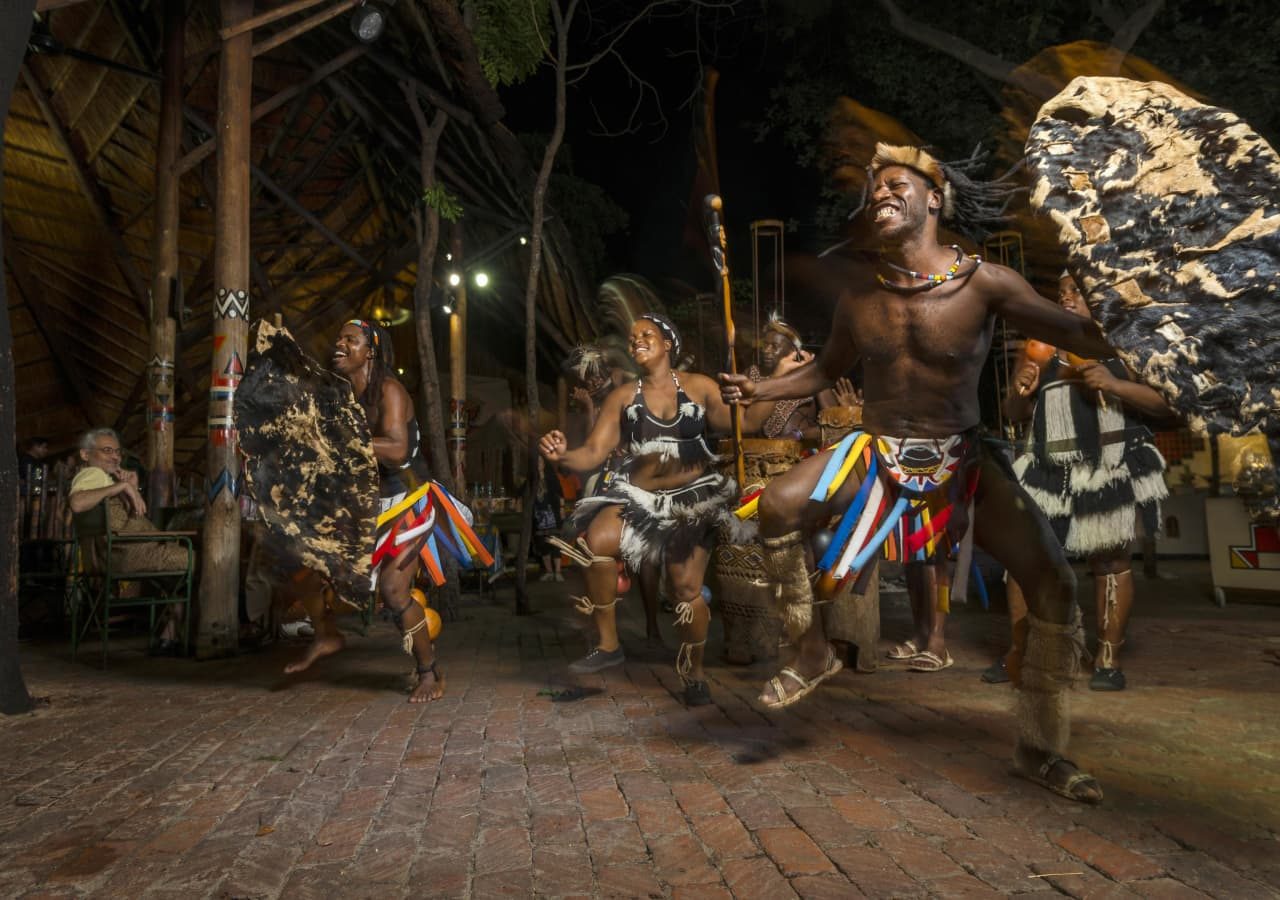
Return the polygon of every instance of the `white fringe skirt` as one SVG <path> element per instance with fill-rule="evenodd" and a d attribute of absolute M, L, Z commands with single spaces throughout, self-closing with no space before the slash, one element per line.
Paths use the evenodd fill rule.
<path fill-rule="evenodd" d="M 738 502 L 738 489 L 734 480 L 716 472 L 710 472 L 679 488 L 650 491 L 634 486 L 623 473 L 616 473 L 602 494 L 580 500 L 566 522 L 564 531 L 567 539 L 571 541 L 587 530 L 592 520 L 607 506 L 620 506 L 623 525 L 620 543 L 621 558 L 633 572 L 644 564 L 666 561 L 680 562 L 688 558 L 697 546 L 710 547 L 718 527 L 724 526 L 736 533 L 753 530 L 739 521 L 732 513 Z"/>

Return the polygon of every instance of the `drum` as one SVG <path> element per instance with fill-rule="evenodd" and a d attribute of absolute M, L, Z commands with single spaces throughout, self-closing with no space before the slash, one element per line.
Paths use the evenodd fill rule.
<path fill-rule="evenodd" d="M 735 545 L 722 530 L 712 556 L 708 581 L 721 613 L 725 634 L 724 660 L 729 664 L 746 665 L 758 659 L 776 658 L 781 632 L 781 623 L 774 601 L 774 588 L 764 568 L 763 550 L 758 542 Z M 796 440 L 747 438 L 742 441 L 747 484 L 738 486 L 743 495 L 754 493 L 788 470 L 805 455 L 806 445 Z M 719 449 L 722 461 L 721 472 L 735 478 L 736 465 L 731 442 L 723 441 Z"/>
<path fill-rule="evenodd" d="M 775 588 L 764 567 L 763 549 L 759 543 L 735 544 L 722 532 L 712 555 L 708 582 L 718 603 L 725 630 L 724 662 L 743 666 L 760 659 L 776 659 L 783 629 L 774 598 Z M 854 595 L 847 584 L 831 602 L 817 606 L 828 638 L 858 647 L 856 669 L 860 672 L 876 671 L 876 651 L 880 635 L 878 578 L 873 573 L 864 595 Z M 799 462 L 811 448 L 806 442 L 771 439 L 743 439 L 746 484 L 741 491 L 744 496 L 755 492 Z M 836 407 L 821 412 L 834 414 L 831 427 L 849 430 L 860 425 L 861 409 Z M 724 473 L 732 475 L 735 465 L 731 443 L 726 440 L 719 449 Z M 829 440 L 833 443 L 843 436 L 842 432 Z M 828 444 L 825 424 L 823 443 Z"/>

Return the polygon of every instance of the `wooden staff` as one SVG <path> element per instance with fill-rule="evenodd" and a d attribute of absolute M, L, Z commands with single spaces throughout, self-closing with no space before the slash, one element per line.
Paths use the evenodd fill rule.
<path fill-rule="evenodd" d="M 720 277 L 724 324 L 727 347 L 727 365 L 729 374 L 737 375 L 735 343 L 736 331 L 732 313 L 732 302 L 725 230 L 720 215 L 723 205 L 722 199 L 717 194 L 708 194 L 704 200 L 704 216 L 713 263 Z M 738 486 L 741 491 L 745 485 L 745 464 L 742 446 L 742 407 L 734 403 L 732 408 L 733 442 Z"/>

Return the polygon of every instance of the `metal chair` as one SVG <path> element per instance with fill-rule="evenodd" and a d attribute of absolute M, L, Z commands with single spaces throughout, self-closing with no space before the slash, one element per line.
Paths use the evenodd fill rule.
<path fill-rule="evenodd" d="M 109 527 L 105 502 L 72 517 L 76 544 L 76 557 L 71 575 L 72 650 L 75 659 L 80 642 L 96 621 L 100 632 L 104 669 L 107 665 L 109 633 L 113 610 L 146 607 L 149 613 L 148 647 L 153 646 L 156 636 L 157 608 L 177 603 L 183 605 L 183 651 L 190 649 L 191 603 L 194 564 L 193 531 L 162 531 L 112 532 Z M 116 551 L 142 543 L 178 544 L 186 551 L 186 568 L 152 570 L 125 570 Z M 120 588 L 123 581 L 139 584 L 139 594 L 126 597 Z"/>

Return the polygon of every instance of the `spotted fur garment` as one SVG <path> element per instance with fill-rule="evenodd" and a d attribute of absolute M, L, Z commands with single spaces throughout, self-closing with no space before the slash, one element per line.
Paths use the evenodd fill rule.
<path fill-rule="evenodd" d="M 1274 149 L 1233 112 L 1199 102 L 1164 84 L 1100 77 L 1079 77 L 1042 107 L 1026 142 L 1033 209 L 1050 217 L 1095 319 L 1126 364 L 1201 433 L 1241 435 L 1255 430 L 1267 434 L 1274 462 L 1280 462 L 1280 165 Z"/>
<path fill-rule="evenodd" d="M 338 602 L 361 608 L 369 594 L 370 561 L 375 534 L 379 482 L 369 426 L 348 382 L 308 357 L 285 329 L 278 329 L 263 321 L 256 325 L 244 376 L 233 401 L 241 449 L 246 456 L 245 477 L 273 536 L 273 556 L 296 561 L 323 575 L 333 586 Z"/>

